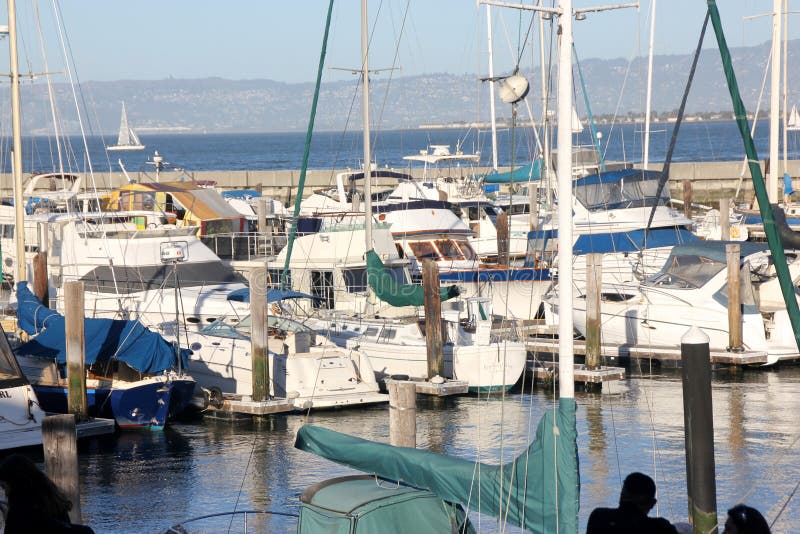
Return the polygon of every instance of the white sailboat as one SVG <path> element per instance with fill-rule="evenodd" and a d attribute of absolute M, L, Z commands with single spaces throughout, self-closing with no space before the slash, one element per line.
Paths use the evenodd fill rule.
<path fill-rule="evenodd" d="M 141 142 L 138 136 L 132 127 L 129 126 L 126 111 L 125 104 L 123 101 L 122 105 L 120 129 L 118 137 L 117 144 L 113 146 L 107 147 L 108 151 L 138 150 L 142 150 L 146 147 Z"/>
<path fill-rule="evenodd" d="M 800 130 L 800 112 L 798 112 L 796 105 L 793 105 L 786 125 L 786 131 L 796 131 Z"/>

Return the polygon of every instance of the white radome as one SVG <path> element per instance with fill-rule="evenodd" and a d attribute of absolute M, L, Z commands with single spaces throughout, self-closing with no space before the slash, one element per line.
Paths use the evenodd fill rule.
<path fill-rule="evenodd" d="M 518 102 L 526 96 L 529 90 L 529 83 L 522 75 L 514 75 L 502 80 L 499 84 L 499 96 L 503 102 L 511 104 Z"/>

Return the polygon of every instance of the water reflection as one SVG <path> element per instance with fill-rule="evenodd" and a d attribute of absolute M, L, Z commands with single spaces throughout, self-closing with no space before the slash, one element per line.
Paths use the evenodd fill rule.
<path fill-rule="evenodd" d="M 354 471 L 293 448 L 295 432 L 306 422 L 343 431 L 359 437 L 388 442 L 388 410 L 381 406 L 362 410 L 340 410 L 301 416 L 279 416 L 241 423 L 210 421 L 177 424 L 163 433 L 128 433 L 81 443 L 80 449 L 82 504 L 86 520 L 99 532 L 156 531 L 187 518 L 231 510 L 262 509 L 297 513 L 302 489 L 325 479 Z M 593 507 L 615 505 L 623 477 L 634 470 L 651 474 L 659 486 L 659 514 L 676 521 L 687 518 L 682 397 L 680 371 L 642 368 L 646 374 L 629 379 L 612 394 L 578 394 L 578 440 L 582 481 L 581 504 L 581 529 Z M 721 511 L 742 500 L 764 511 L 769 521 L 776 516 L 800 478 L 800 469 L 791 452 L 798 435 L 798 410 L 792 409 L 800 391 L 800 368 L 786 368 L 775 371 L 714 372 L 713 383 L 718 501 Z M 511 392 L 503 403 L 499 397 L 464 397 L 452 399 L 420 399 L 418 414 L 418 447 L 490 463 L 506 462 L 525 449 L 543 412 L 554 404 L 552 386 L 537 386 L 527 393 Z M 292 532 L 293 520 L 267 515 L 258 519 L 257 531 Z M 800 520 L 800 506 L 790 500 L 775 528 L 788 533 Z M 500 531 L 495 519 L 481 518 L 483 531 Z"/>

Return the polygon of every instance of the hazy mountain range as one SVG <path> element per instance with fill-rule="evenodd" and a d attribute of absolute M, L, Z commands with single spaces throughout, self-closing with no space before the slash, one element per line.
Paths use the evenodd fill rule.
<path fill-rule="evenodd" d="M 71 89 L 65 84 L 54 84 L 54 90 L 62 131 L 78 132 L 77 109 L 82 109 L 84 123 L 92 133 L 113 133 L 118 129 L 121 102 L 126 101 L 129 123 L 141 133 L 151 131 L 220 132 L 295 131 L 307 128 L 314 83 L 284 83 L 271 80 L 171 79 L 158 80 L 128 80 L 82 83 L 78 91 L 79 106 L 75 105 Z M 421 124 L 484 120 L 488 118 L 488 88 L 477 78 L 486 73 L 438 74 L 403 76 L 384 73 L 372 77 L 372 119 L 383 129 L 416 128 Z M 620 59 L 584 59 L 581 65 L 593 114 L 643 114 L 647 58 Z M 320 97 L 316 125 L 319 130 L 360 129 L 360 100 L 355 75 L 352 80 L 324 83 Z M 702 53 L 687 109 L 691 112 L 731 110 L 731 104 L 717 49 L 711 48 Z M 661 113 L 678 109 L 692 60 L 689 54 L 655 56 L 652 110 Z M 769 43 L 757 46 L 732 49 L 739 86 L 748 111 L 754 111 L 769 55 Z M 53 131 L 47 88 L 43 82 L 22 84 L 25 132 L 49 133 Z M 532 88 L 529 98 L 536 114 L 539 107 L 539 71 L 537 67 L 521 69 L 530 78 Z M 789 106 L 798 99 L 797 75 L 789 68 Z M 579 114 L 586 115 L 578 76 L 575 80 Z M 796 57 L 800 49 L 800 39 L 789 42 L 789 57 Z M 498 117 L 510 116 L 510 107 L 498 102 Z M 769 108 L 768 86 L 761 108 Z M 8 91 L 6 86 L 2 91 L 7 99 Z"/>

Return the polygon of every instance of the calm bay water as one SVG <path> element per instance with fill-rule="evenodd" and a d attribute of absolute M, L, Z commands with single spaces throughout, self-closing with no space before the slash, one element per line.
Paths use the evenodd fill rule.
<path fill-rule="evenodd" d="M 213 421 L 176 423 L 163 432 L 128 432 L 80 443 L 82 506 L 85 519 L 97 532 L 157 532 L 186 518 L 236 509 L 261 509 L 297 513 L 300 493 L 308 486 L 331 477 L 354 473 L 346 468 L 293 448 L 294 434 L 305 421 L 377 441 L 388 442 L 388 408 L 382 407 L 313 413 L 309 416 L 275 416 L 254 422 L 236 423 Z M 644 375 L 632 370 L 634 377 L 611 387 L 609 395 L 578 393 L 578 441 L 581 477 L 581 530 L 593 507 L 615 505 L 623 477 L 634 469 L 653 475 L 659 485 L 659 514 L 679 522 L 687 517 L 683 421 L 680 373 L 673 370 Z M 792 408 L 800 392 L 800 367 L 787 367 L 773 370 L 715 371 L 713 389 L 718 504 L 723 522 L 726 509 L 741 500 L 761 509 L 770 522 L 780 513 L 774 532 L 796 532 L 800 523 L 800 502 L 791 499 L 781 512 L 800 478 L 800 467 L 793 450 L 799 435 L 800 412 Z M 417 447 L 489 463 L 507 461 L 524 449 L 542 413 L 554 403 L 550 386 L 538 386 L 531 392 L 514 392 L 505 399 L 469 397 L 419 400 Z M 293 532 L 294 521 L 274 515 L 260 525 L 260 532 Z M 496 532 L 501 529 L 492 518 L 481 516 L 482 531 Z"/>
<path fill-rule="evenodd" d="M 52 139 L 42 137 L 24 139 L 24 166 L 26 172 L 49 170 L 60 166 L 73 172 L 86 172 L 90 160 L 94 170 L 120 172 L 119 159 L 130 173 L 153 168 L 145 162 L 152 159 L 155 149 L 172 165 L 190 171 L 300 169 L 306 133 L 287 133 L 239 134 L 143 134 L 142 139 L 147 147 L 143 151 L 106 153 L 103 149 L 103 140 L 98 137 L 87 138 L 89 159 L 82 139 L 69 138 L 60 165 L 55 155 L 55 147 Z M 488 132 L 472 130 L 400 130 L 374 133 L 373 158 L 381 166 L 403 168 L 409 165 L 402 158 L 434 144 L 450 145 L 453 152 L 459 143 L 465 153 L 481 152 L 483 165 L 491 161 L 491 140 Z M 673 161 L 721 161 L 743 159 L 743 145 L 734 123 L 729 121 L 711 122 L 688 122 L 682 125 Z M 363 158 L 360 132 L 315 132 L 308 162 L 311 169 L 357 167 Z M 605 158 L 612 161 L 640 162 L 642 158 L 643 124 L 627 124 L 613 127 L 601 126 L 597 129 L 603 134 L 601 146 Z M 652 125 L 650 159 L 655 162 L 664 161 L 674 124 L 659 123 Z M 515 164 L 529 162 L 536 142 L 528 128 L 518 130 L 513 139 Z M 508 129 L 499 130 L 499 161 L 502 166 L 511 164 L 511 134 Z M 768 156 L 768 127 L 763 120 L 754 136 L 760 158 Z M 791 131 L 788 143 L 790 158 L 800 158 L 800 134 Z M 576 137 L 576 143 L 590 146 L 591 138 L 587 127 L 584 132 Z M 4 172 L 9 172 L 10 162 L 4 159 L 0 164 Z M 112 144 L 114 140 L 106 137 L 105 144 Z"/>

